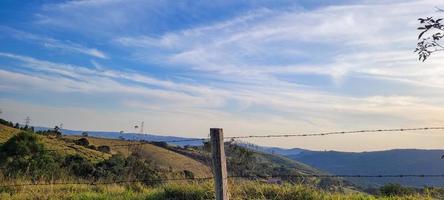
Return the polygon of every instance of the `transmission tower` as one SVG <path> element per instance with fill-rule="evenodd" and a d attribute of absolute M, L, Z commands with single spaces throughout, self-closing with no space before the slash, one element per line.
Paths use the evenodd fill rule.
<path fill-rule="evenodd" d="M 29 127 L 31 120 L 29 116 L 28 115 L 25 119 L 25 126 Z"/>
<path fill-rule="evenodd" d="M 135 125 L 134 127 L 135 129 L 139 129 L 141 134 L 145 133 L 144 132 L 144 123 L 142 120 L 140 127 L 139 125 Z"/>
<path fill-rule="evenodd" d="M 144 134 L 144 123 L 142 120 L 141 125 L 140 133 L 143 134 Z"/>

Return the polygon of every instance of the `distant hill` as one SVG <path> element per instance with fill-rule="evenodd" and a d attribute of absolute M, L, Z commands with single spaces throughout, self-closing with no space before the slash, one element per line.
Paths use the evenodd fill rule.
<path fill-rule="evenodd" d="M 305 151 L 305 149 L 297 148 L 293 148 L 289 149 L 285 148 L 273 147 L 261 146 L 252 144 L 244 143 L 239 144 L 244 147 L 248 148 L 255 151 L 266 153 L 275 154 L 283 156 L 292 155 L 296 155 L 304 151 Z"/>
<path fill-rule="evenodd" d="M 304 151 L 295 155 L 287 155 L 287 157 L 307 164 L 313 167 L 335 174 L 351 174 L 372 175 L 395 174 L 444 174 L 444 160 L 440 158 L 444 154 L 444 150 L 429 150 L 407 149 L 370 152 L 354 153 L 330 151 Z M 371 186 L 377 186 L 391 182 L 398 183 L 405 185 L 420 187 L 425 185 L 444 186 L 444 178 L 352 178 L 351 181 L 362 185 Z"/>
<path fill-rule="evenodd" d="M 120 139 L 122 138 L 126 140 L 141 141 L 139 140 L 152 141 L 170 141 L 186 139 L 197 139 L 195 138 L 189 138 L 170 136 L 155 135 L 151 134 L 129 133 L 124 133 L 109 131 L 87 131 L 89 136 L 96 137 L 114 139 Z M 188 141 L 184 142 L 178 142 L 172 143 L 180 146 L 191 145 L 195 146 L 202 145 L 202 141 Z M 80 135 L 85 131 L 76 130 L 62 129 L 61 132 L 65 135 Z M 51 128 L 43 127 L 35 127 L 35 131 L 42 130 L 47 130 Z"/>

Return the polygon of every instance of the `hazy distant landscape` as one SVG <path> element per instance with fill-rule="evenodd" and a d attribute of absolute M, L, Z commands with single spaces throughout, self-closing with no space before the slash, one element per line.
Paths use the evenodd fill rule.
<path fill-rule="evenodd" d="M 326 172 L 334 174 L 354 174 L 367 175 L 402 174 L 438 174 L 442 173 L 442 166 L 444 162 L 441 158 L 444 154 L 444 150 L 401 149 L 381 151 L 355 153 L 351 152 L 323 151 L 313 151 L 297 148 L 290 149 L 275 147 L 265 147 L 261 146 L 244 144 L 240 143 L 239 145 L 255 151 L 260 152 L 287 157 L 294 160 L 299 161 Z M 428 186 L 439 186 L 444 185 L 444 179 L 439 178 L 404 179 L 406 178 L 353 178 L 349 180 L 364 187 L 378 187 L 390 183 L 398 183 L 404 185 L 417 187 Z M 105 138 L 119 139 L 119 137 L 129 140 L 164 141 L 171 141 L 191 138 L 186 138 L 145 134 L 129 133 L 121 134 L 118 132 L 88 132 L 91 136 Z M 196 146 L 201 146 L 203 142 L 193 141 L 188 142 L 177 142 L 171 144 L 183 146 L 187 145 Z M 81 135 L 82 131 L 62 130 L 65 135 Z"/>

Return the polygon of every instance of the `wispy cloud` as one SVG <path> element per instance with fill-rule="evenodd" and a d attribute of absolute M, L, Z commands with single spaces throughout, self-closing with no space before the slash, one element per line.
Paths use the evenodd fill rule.
<path fill-rule="evenodd" d="M 419 71 L 424 71 L 411 50 L 416 38 L 415 26 L 417 17 L 429 14 L 433 9 L 435 2 L 429 1 L 416 1 L 403 3 L 393 3 L 389 6 L 381 3 L 355 5 L 333 6 L 311 11 L 292 10 L 275 12 L 262 10 L 212 25 L 168 33 L 158 37 L 141 36 L 137 37 L 123 37 L 115 40 L 122 45 L 142 48 L 137 51 L 138 56 L 145 51 L 150 52 L 156 49 L 167 53 L 161 58 L 167 61 L 166 64 L 188 67 L 192 70 L 214 73 L 225 77 L 266 79 L 268 81 L 276 81 L 276 76 L 284 74 L 304 74 L 329 75 L 337 85 L 344 76 L 363 75 L 376 78 L 389 78 L 393 81 L 406 80 L 413 82 L 426 79 L 432 84 L 440 74 L 437 67 L 441 60 L 429 64 L 427 71 L 433 71 L 436 76 L 420 76 Z M 405 71 L 409 71 L 418 75 L 406 77 Z M 383 76 L 383 72 L 390 72 L 392 76 Z"/>
<path fill-rule="evenodd" d="M 201 127 L 222 126 L 231 134 L 266 133 L 270 131 L 289 132 L 309 130 L 340 129 L 431 125 L 444 123 L 442 119 L 444 96 L 442 90 L 444 83 L 443 58 L 437 56 L 425 63 L 418 63 L 416 55 L 412 51 L 416 43 L 417 33 L 415 29 L 418 17 L 432 14 L 437 1 L 355 1 L 351 4 L 330 5 L 307 9 L 293 2 L 285 2 L 280 6 L 273 3 L 244 1 L 234 2 L 220 1 L 208 3 L 182 4 L 175 1 L 155 1 L 92 0 L 86 1 L 69 1 L 42 6 L 33 24 L 51 30 L 53 35 L 69 33 L 86 39 L 85 43 L 77 43 L 12 29 L 5 26 L 0 27 L 0 31 L 9 37 L 42 45 L 56 50 L 85 55 L 73 62 L 70 58 L 56 61 L 50 56 L 39 55 L 10 50 L 0 51 L 0 90 L 13 94 L 30 95 L 29 99 L 45 94 L 73 96 L 79 94 L 88 99 L 74 98 L 68 101 L 86 101 L 90 103 L 113 103 L 106 112 L 94 113 L 80 109 L 75 116 L 90 115 L 98 122 L 101 115 L 106 117 L 97 129 L 107 128 L 106 121 L 117 122 L 109 112 L 118 113 L 119 117 L 135 120 L 145 119 L 152 122 L 153 129 L 168 132 L 180 131 L 206 135 L 207 130 Z M 0 103 L 38 110 L 50 109 L 54 116 L 64 111 L 51 105 L 24 105 L 12 102 L 15 98 L 11 96 L 10 100 L 0 99 Z M 106 53 L 91 46 L 97 42 L 110 49 Z M 76 107 L 65 106 L 67 112 L 76 112 Z M 27 88 L 33 89 L 25 94 L 21 91 Z M 310 145 L 320 147 L 314 139 Z M 112 63 L 105 58 L 115 58 Z M 347 147 L 347 142 L 337 140 Z M 84 119 L 78 118 L 75 125 Z M 91 57 L 101 59 L 90 61 Z"/>
<path fill-rule="evenodd" d="M 269 85 L 241 86 L 230 90 L 219 87 L 210 87 L 202 85 L 193 85 L 154 78 L 146 75 L 122 71 L 117 71 L 104 68 L 100 70 L 93 68 L 49 62 L 25 56 L 6 53 L 0 53 L 0 56 L 19 61 L 18 67 L 31 69 L 32 72 L 9 71 L 1 70 L 2 85 L 12 88 L 18 88 L 31 87 L 36 90 L 59 92 L 78 92 L 88 94 L 109 94 L 116 93 L 126 95 L 131 95 L 134 99 L 130 105 L 141 105 L 140 101 L 145 101 L 155 107 L 169 110 L 189 108 L 193 110 L 198 108 L 202 112 L 209 111 L 213 109 L 219 110 L 225 108 L 226 104 L 231 101 L 237 102 L 241 105 L 247 105 L 241 109 L 268 108 L 283 113 L 289 114 L 301 108 L 298 112 L 306 112 L 317 115 L 316 112 L 327 111 L 332 114 L 338 110 L 342 112 L 359 113 L 363 114 L 374 113 L 385 115 L 402 115 L 402 113 L 390 113 L 392 108 L 413 106 L 415 109 L 422 108 L 421 104 L 433 106 L 434 102 L 417 97 L 401 96 L 376 96 L 363 98 L 339 96 L 300 88 L 301 89 Z M 236 110 L 222 111 L 229 113 Z"/>
<path fill-rule="evenodd" d="M 107 59 L 109 57 L 105 53 L 97 49 L 93 48 L 89 48 L 77 43 L 72 42 L 68 41 L 61 41 L 56 39 L 35 34 L 19 30 L 4 26 L 0 26 L 0 34 L 6 37 L 14 38 L 20 40 L 27 42 L 36 43 L 43 46 L 54 49 L 58 51 L 73 53 L 78 53 L 95 57 L 103 59 Z"/>

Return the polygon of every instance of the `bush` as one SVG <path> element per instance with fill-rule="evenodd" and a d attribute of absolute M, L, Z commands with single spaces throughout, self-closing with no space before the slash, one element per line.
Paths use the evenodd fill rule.
<path fill-rule="evenodd" d="M 44 146 L 38 142 L 36 135 L 28 132 L 20 132 L 20 133 L 12 137 L 1 147 L 0 160 L 6 168 L 7 176 L 14 177 L 30 177 L 34 180 L 39 179 L 44 179 L 57 178 L 61 174 L 60 165 L 61 156 L 57 155 L 52 152 L 45 151 Z"/>
<path fill-rule="evenodd" d="M 95 177 L 98 179 L 102 178 L 109 179 L 116 179 L 121 176 L 124 176 L 124 169 L 126 164 L 125 162 L 125 158 L 121 155 L 112 155 L 109 159 L 104 161 L 97 164 L 96 167 Z"/>
<path fill-rule="evenodd" d="M 104 161 L 97 164 L 96 166 L 95 179 L 122 180 L 141 180 L 147 185 L 152 185 L 157 183 L 154 181 L 159 179 L 159 172 L 160 170 L 150 163 L 134 155 L 131 155 L 127 158 L 125 158 L 121 155 L 113 155 L 112 157 Z"/>
<path fill-rule="evenodd" d="M 109 146 L 103 145 L 101 146 L 100 146 L 96 149 L 99 151 L 105 153 L 111 153 L 111 148 Z"/>
<path fill-rule="evenodd" d="M 66 167 L 70 173 L 71 174 L 76 176 L 79 177 L 85 178 L 92 177 L 94 172 L 95 172 L 95 168 L 94 165 L 83 157 L 79 155 L 72 155 L 67 157 L 66 157 L 64 161 L 64 167 Z"/>
<path fill-rule="evenodd" d="M 152 142 L 151 143 L 151 144 L 161 147 L 165 148 L 169 146 L 168 145 L 166 142 L 160 141 L 154 141 Z"/>
<path fill-rule="evenodd" d="M 3 119 L 0 119 L 0 124 L 11 127 L 14 127 L 14 124 L 11 122 L 7 121 Z"/>
<path fill-rule="evenodd" d="M 188 170 L 184 170 L 184 172 L 183 170 L 185 178 L 190 178 L 190 179 L 194 178 L 194 173 L 193 172 Z"/>
<path fill-rule="evenodd" d="M 88 139 L 84 138 L 80 138 L 80 139 L 74 141 L 75 144 L 82 146 L 87 147 L 89 146 L 89 142 Z"/>
<path fill-rule="evenodd" d="M 415 193 L 415 191 L 411 188 L 404 187 L 399 184 L 389 184 L 382 186 L 380 189 L 381 195 L 386 196 L 402 196 L 411 195 Z"/>

